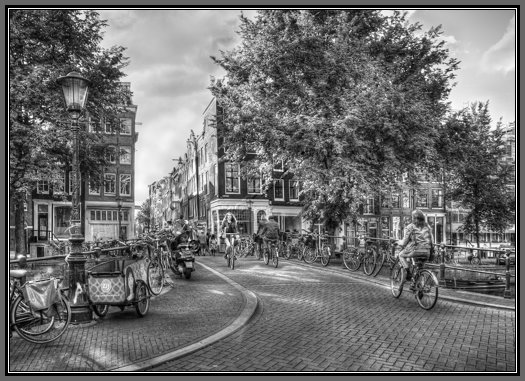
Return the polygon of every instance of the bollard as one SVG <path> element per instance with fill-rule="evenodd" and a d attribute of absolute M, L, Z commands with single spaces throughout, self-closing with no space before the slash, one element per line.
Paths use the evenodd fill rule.
<path fill-rule="evenodd" d="M 446 250 L 443 244 L 440 244 L 441 248 L 440 252 L 441 256 L 440 271 L 440 278 L 444 284 L 445 280 L 445 250 Z"/>
<path fill-rule="evenodd" d="M 510 299 L 511 297 L 510 281 L 511 277 L 510 270 L 510 252 L 507 251 L 506 256 L 505 262 L 506 264 L 506 271 L 505 275 L 506 279 L 506 283 L 505 287 L 504 296 L 505 299 Z"/>

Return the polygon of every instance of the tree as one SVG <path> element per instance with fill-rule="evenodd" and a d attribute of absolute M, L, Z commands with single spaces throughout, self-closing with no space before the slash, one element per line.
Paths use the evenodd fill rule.
<path fill-rule="evenodd" d="M 120 87 L 120 80 L 125 74 L 120 70 L 127 65 L 127 58 L 123 56 L 124 48 L 116 46 L 105 50 L 100 45 L 103 28 L 106 24 L 95 11 L 65 10 L 36 10 L 10 9 L 9 14 L 9 57 L 10 61 L 9 76 L 10 93 L 9 100 L 9 147 L 10 169 L 9 187 L 10 199 L 15 210 L 16 252 L 25 252 L 23 241 L 23 211 L 21 207 L 38 180 L 45 179 L 53 183 L 58 179 L 58 172 L 69 166 L 72 155 L 72 135 L 69 119 L 65 110 L 61 88 L 56 79 L 72 71 L 80 72 L 91 81 L 86 114 L 92 120 L 115 119 L 130 95 Z M 100 136 L 87 132 L 88 117 L 80 120 L 80 166 L 83 179 L 100 176 L 105 164 L 104 148 L 100 143 Z"/>
<path fill-rule="evenodd" d="M 256 158 L 243 166 L 243 176 L 262 171 L 267 184 L 271 184 L 272 170 L 276 163 L 283 161 L 288 172 L 301 181 L 301 198 L 304 204 L 305 217 L 312 221 L 323 221 L 331 228 L 349 217 L 355 217 L 364 198 L 376 192 L 380 185 L 402 173 L 414 171 L 416 166 L 426 165 L 440 121 L 447 108 L 446 100 L 458 62 L 450 58 L 443 42 L 439 40 L 440 31 L 438 27 L 422 33 L 420 24 L 408 24 L 404 14 L 395 11 L 391 17 L 372 10 L 265 10 L 259 12 L 254 21 L 241 16 L 240 34 L 242 41 L 239 46 L 212 59 L 227 72 L 224 79 L 212 79 L 210 89 L 225 112 L 218 127 L 224 139 L 225 159 L 240 162 L 245 160 L 247 152 L 256 152 Z"/>
<path fill-rule="evenodd" d="M 457 202 L 464 208 L 469 211 L 462 226 L 463 231 L 468 234 L 474 234 L 478 248 L 481 229 L 502 233 L 515 219 L 515 193 L 510 193 L 507 187 L 510 181 L 513 167 L 506 164 L 502 159 L 505 153 L 505 147 L 502 139 L 504 132 L 499 121 L 495 129 L 491 129 L 491 120 L 487 103 L 476 102 L 467 107 L 451 114 L 441 128 L 436 151 L 440 159 L 435 161 L 443 164 L 443 171 L 446 175 L 446 197 Z"/>
<path fill-rule="evenodd" d="M 143 202 L 139 211 L 138 211 L 136 219 L 138 224 L 144 227 L 150 227 L 151 221 L 151 199 L 149 198 Z"/>

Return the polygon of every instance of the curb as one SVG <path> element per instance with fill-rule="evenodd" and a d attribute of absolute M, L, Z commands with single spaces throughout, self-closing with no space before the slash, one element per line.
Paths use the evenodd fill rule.
<path fill-rule="evenodd" d="M 187 346 L 168 353 L 145 360 L 140 361 L 123 367 L 108 369 L 112 372 L 135 372 L 144 370 L 152 367 L 187 355 L 212 344 L 234 333 L 246 324 L 254 314 L 258 304 L 257 296 L 252 292 L 246 289 L 226 276 L 211 268 L 201 263 L 199 265 L 205 268 L 219 277 L 240 291 L 244 299 L 244 306 L 241 313 L 230 325 L 218 332 L 202 340 Z"/>
<path fill-rule="evenodd" d="M 498 304 L 491 303 L 463 298 L 448 295 L 444 295 L 440 293 L 438 298 L 441 299 L 453 302 L 486 307 L 491 308 L 513 311 L 515 311 L 515 307 Z M 351 274 L 355 275 L 353 278 L 360 281 L 368 283 L 373 283 L 377 285 L 386 289 L 390 289 L 390 286 L 373 277 L 363 277 L 349 271 L 345 271 L 344 269 L 325 267 L 320 267 L 307 264 L 299 261 L 295 262 L 305 267 L 313 267 L 322 270 L 344 275 Z"/>

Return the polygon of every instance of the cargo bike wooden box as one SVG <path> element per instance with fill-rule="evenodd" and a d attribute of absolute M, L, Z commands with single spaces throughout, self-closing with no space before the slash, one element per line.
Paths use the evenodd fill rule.
<path fill-rule="evenodd" d="M 87 272 L 87 277 L 88 299 L 96 315 L 103 318 L 107 313 L 110 306 L 118 306 L 122 311 L 127 306 L 134 306 L 138 315 L 142 317 L 146 315 L 149 309 L 150 299 L 150 293 L 147 284 L 147 261 L 144 259 L 133 259 L 127 258 L 116 258 L 96 265 L 90 268 Z"/>

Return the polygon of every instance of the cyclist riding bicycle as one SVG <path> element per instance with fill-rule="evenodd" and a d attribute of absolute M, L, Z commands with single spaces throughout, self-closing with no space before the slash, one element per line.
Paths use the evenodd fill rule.
<path fill-rule="evenodd" d="M 277 217 L 271 215 L 268 221 L 264 226 L 260 234 L 260 235 L 263 239 L 264 244 L 264 248 L 267 249 L 268 247 L 268 240 L 277 240 L 279 239 L 281 234 L 278 222 L 277 221 Z"/>
<path fill-rule="evenodd" d="M 432 230 L 430 226 L 426 221 L 425 216 L 421 210 L 417 209 L 412 212 L 412 223 L 405 228 L 403 239 L 396 242 L 402 249 L 399 253 L 399 259 L 402 266 L 405 270 L 402 275 L 403 275 L 401 284 L 412 277 L 409 273 L 409 265 L 407 259 L 414 258 L 420 258 L 426 261 L 429 257 L 433 242 Z"/>
<path fill-rule="evenodd" d="M 255 233 L 254 241 L 258 246 L 259 252 L 261 252 L 263 248 L 263 240 L 261 234 L 263 230 L 264 227 L 267 223 L 266 215 L 262 215 L 260 220 L 258 224 L 258 229 L 256 235 Z"/>
<path fill-rule="evenodd" d="M 226 260 L 229 249 L 232 245 L 236 245 L 239 238 L 238 234 L 234 236 L 224 234 L 227 233 L 238 233 L 238 232 L 237 221 L 235 217 L 231 212 L 227 212 L 222 222 L 221 226 L 221 230 L 226 246 L 224 257 Z"/>

